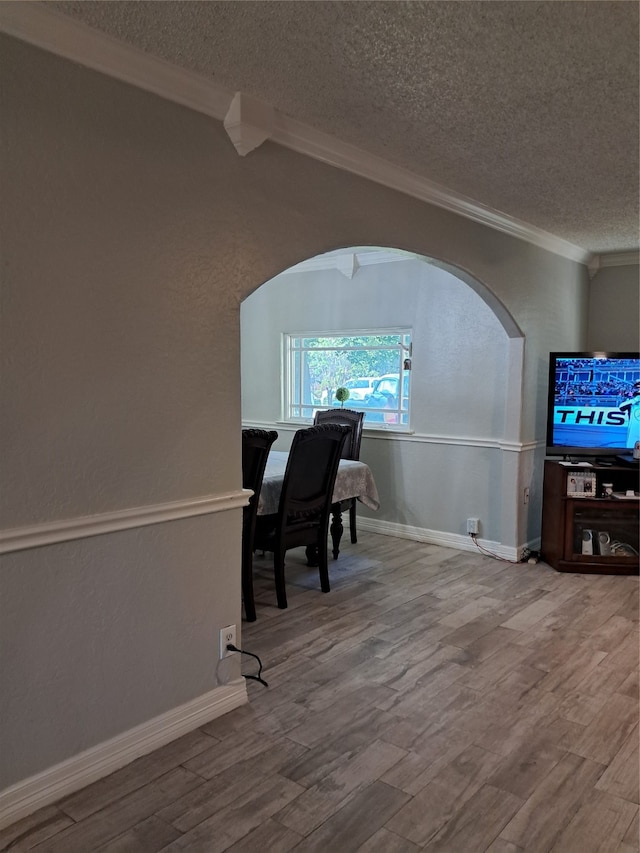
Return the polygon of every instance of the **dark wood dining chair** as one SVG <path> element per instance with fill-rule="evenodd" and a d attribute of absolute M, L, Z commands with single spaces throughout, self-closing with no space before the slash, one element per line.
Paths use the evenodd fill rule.
<path fill-rule="evenodd" d="M 351 434 L 345 443 L 342 454 L 342 458 L 353 460 L 359 460 L 364 418 L 365 413 L 341 408 L 317 411 L 314 417 L 314 424 L 338 423 L 350 426 Z M 357 543 L 356 515 L 357 503 L 357 498 L 353 497 L 341 502 L 339 507 L 340 511 L 349 511 L 350 540 L 352 544 Z"/>
<path fill-rule="evenodd" d="M 251 622 L 256 620 L 256 615 L 253 585 L 253 562 L 254 540 L 259 497 L 270 447 L 278 437 L 277 431 L 250 428 L 242 430 L 242 484 L 244 489 L 251 489 L 253 493 L 243 511 L 242 542 L 242 591 L 246 620 Z"/>
<path fill-rule="evenodd" d="M 344 443 L 350 433 L 346 425 L 328 424 L 299 430 L 295 433 L 289 453 L 277 513 L 257 516 L 254 543 L 254 548 L 273 553 L 275 584 L 278 607 L 284 610 L 287 606 L 284 569 L 286 551 L 294 547 L 311 546 L 316 548 L 321 588 L 323 592 L 330 592 L 328 568 L 328 526 L 334 485 Z"/>

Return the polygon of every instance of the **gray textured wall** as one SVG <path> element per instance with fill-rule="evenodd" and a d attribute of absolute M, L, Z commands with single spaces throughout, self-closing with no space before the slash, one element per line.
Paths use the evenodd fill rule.
<path fill-rule="evenodd" d="M 587 346 L 588 350 L 621 351 L 638 351 L 640 347 L 640 282 L 638 265 L 604 267 L 599 270 L 590 283 L 589 298 Z"/>

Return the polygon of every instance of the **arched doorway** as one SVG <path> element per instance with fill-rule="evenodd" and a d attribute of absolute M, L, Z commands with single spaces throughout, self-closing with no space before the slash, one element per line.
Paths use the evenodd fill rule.
<path fill-rule="evenodd" d="M 412 340 L 411 379 L 411 413 L 407 430 L 380 429 L 371 424 L 364 434 L 363 453 L 373 469 L 384 501 L 379 513 L 364 514 L 363 527 L 460 548 L 473 547 L 466 533 L 466 519 L 471 516 L 481 519 L 481 537 L 503 556 L 515 557 L 524 520 L 517 499 L 521 483 L 520 427 L 524 338 L 512 316 L 485 284 L 453 266 L 404 251 L 377 247 L 352 247 L 309 258 L 268 281 L 242 303 L 241 317 L 243 423 L 277 428 L 280 434 L 279 447 L 284 450 L 301 421 L 291 421 L 283 409 L 284 340 L 293 333 L 347 333 L 410 329 Z"/>

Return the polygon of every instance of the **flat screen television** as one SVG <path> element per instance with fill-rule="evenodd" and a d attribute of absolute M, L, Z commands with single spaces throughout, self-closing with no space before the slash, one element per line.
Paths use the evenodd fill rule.
<path fill-rule="evenodd" d="M 546 451 L 548 456 L 591 457 L 631 456 L 636 441 L 640 441 L 640 354 L 636 352 L 617 353 L 603 352 L 551 352 L 549 363 L 549 373 Z"/>

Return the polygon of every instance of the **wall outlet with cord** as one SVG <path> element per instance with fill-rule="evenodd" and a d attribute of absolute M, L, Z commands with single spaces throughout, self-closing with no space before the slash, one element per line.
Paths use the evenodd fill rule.
<path fill-rule="evenodd" d="M 221 660 L 232 655 L 235 652 L 227 647 L 231 645 L 235 647 L 236 643 L 236 625 L 231 625 L 220 629 L 219 642 L 219 659 Z"/>
<path fill-rule="evenodd" d="M 479 532 L 479 525 L 480 523 L 479 518 L 471 517 L 467 519 L 467 533 L 470 535 L 477 535 Z"/>

